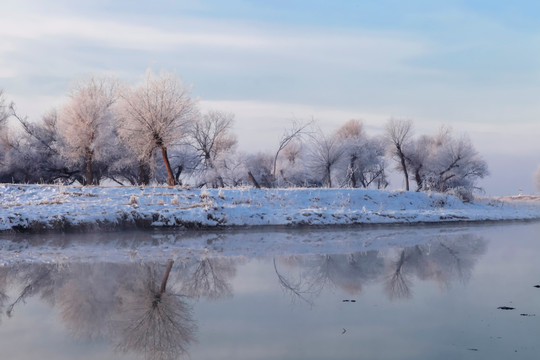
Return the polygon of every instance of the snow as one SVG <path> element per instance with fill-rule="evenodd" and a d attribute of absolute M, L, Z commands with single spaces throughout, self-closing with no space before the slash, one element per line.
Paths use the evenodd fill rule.
<path fill-rule="evenodd" d="M 179 187 L 98 187 L 23 185 L 1 184 L 0 189 L 0 231 L 23 231 L 40 232 L 50 230 L 77 230 L 82 231 L 145 228 L 175 228 L 188 229 L 272 226 L 337 225 L 372 224 L 413 224 L 470 221 L 487 221 L 540 219 L 540 200 L 534 197 L 494 198 L 479 199 L 473 203 L 464 203 L 454 196 L 436 193 L 426 193 L 355 189 L 265 189 L 243 188 L 219 189 L 190 189 Z"/>

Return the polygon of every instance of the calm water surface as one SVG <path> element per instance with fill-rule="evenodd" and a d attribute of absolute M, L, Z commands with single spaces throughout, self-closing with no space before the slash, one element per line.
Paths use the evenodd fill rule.
<path fill-rule="evenodd" d="M 318 247 L 284 246 L 281 240 L 268 251 L 234 251 L 235 245 L 220 253 L 212 247 L 183 252 L 182 246 L 194 248 L 197 241 L 175 240 L 165 244 L 159 239 L 160 256 L 145 250 L 132 242 L 117 242 L 113 248 L 99 248 L 103 255 L 80 256 L 77 249 L 90 249 L 65 237 L 55 247 L 50 261 L 31 257 L 47 248 L 39 237 L 21 239 L 1 238 L 3 259 L 17 258 L 21 261 L 5 261 L 0 270 L 0 355 L 2 359 L 168 359 L 172 358 L 217 359 L 540 359 L 540 287 L 540 228 L 540 223 L 432 228 L 420 231 L 431 236 L 418 236 L 418 242 L 412 241 L 420 232 L 414 227 L 391 232 L 377 249 L 366 245 L 363 229 L 314 231 L 327 239 L 353 238 L 333 251 L 317 251 Z M 251 236 L 264 239 L 264 247 L 272 243 L 272 231 L 261 233 L 228 234 L 219 240 L 221 245 L 241 243 Z M 308 242 L 301 230 L 286 232 L 287 243 Z M 113 255 L 122 250 L 138 253 L 131 259 Z M 147 233 L 153 239 L 136 241 L 155 243 L 155 233 Z M 207 239 L 203 241 L 208 247 L 213 242 Z M 405 238 L 406 247 L 398 246 Z"/>

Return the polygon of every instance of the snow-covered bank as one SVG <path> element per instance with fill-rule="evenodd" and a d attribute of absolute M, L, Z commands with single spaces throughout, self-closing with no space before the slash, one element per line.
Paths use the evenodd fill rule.
<path fill-rule="evenodd" d="M 540 219 L 540 200 L 518 201 L 514 199 L 483 199 L 473 203 L 464 203 L 450 195 L 355 189 L 271 189 L 261 190 L 249 188 L 231 189 L 191 189 L 160 187 L 90 187 L 23 185 L 0 185 L 0 231 L 92 230 L 107 229 L 174 227 L 183 228 L 203 228 L 272 225 L 341 225 L 364 224 L 417 223 Z"/>

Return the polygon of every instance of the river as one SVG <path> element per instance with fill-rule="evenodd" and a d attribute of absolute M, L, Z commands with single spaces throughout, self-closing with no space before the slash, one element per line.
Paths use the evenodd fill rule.
<path fill-rule="evenodd" d="M 538 359 L 540 323 L 540 222 L 480 225 L 462 225 L 371 228 L 365 227 L 306 229 L 251 229 L 217 232 L 156 232 L 44 235 L 0 234 L 0 351 L 2 359 L 168 359 L 172 358 L 219 359 Z"/>

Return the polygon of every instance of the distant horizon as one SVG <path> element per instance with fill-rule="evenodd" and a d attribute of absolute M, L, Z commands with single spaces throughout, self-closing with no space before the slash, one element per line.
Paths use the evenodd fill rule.
<path fill-rule="evenodd" d="M 532 178 L 540 163 L 540 104 L 537 99 L 540 78 L 539 45 L 540 25 L 535 16 L 540 12 L 540 3 L 521 1 L 516 3 L 477 1 L 451 1 L 439 4 L 418 0 L 405 3 L 388 0 L 371 3 L 351 1 L 285 1 L 261 2 L 233 0 L 226 3 L 211 1 L 114 2 L 103 0 L 87 3 L 53 0 L 44 3 L 36 0 L 6 0 L 3 9 L 4 18 L 0 26 L 0 85 L 8 99 L 15 102 L 20 113 L 35 121 L 50 109 L 64 104 L 71 81 L 85 75 L 113 75 L 130 83 L 141 81 L 147 68 L 175 72 L 192 88 L 193 96 L 201 99 L 201 108 L 233 112 L 237 118 L 233 131 L 238 137 L 240 149 L 252 152 L 273 150 L 280 135 L 292 118 L 304 119 L 315 118 L 324 131 L 333 131 L 352 118 L 363 120 L 370 135 L 379 135 L 390 117 L 413 119 L 417 134 L 433 134 L 442 123 L 451 126 L 456 134 L 467 133 L 480 154 L 487 161 L 491 175 L 479 182 L 487 195 L 536 194 Z M 399 176 L 389 188 L 401 188 Z"/>

